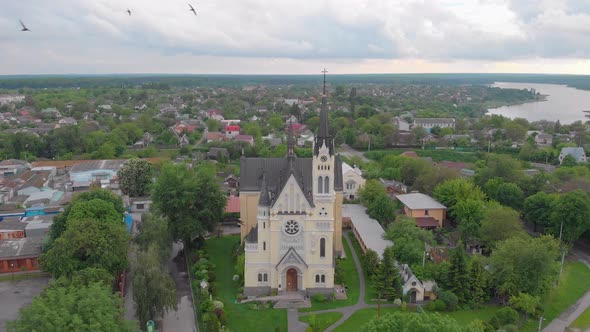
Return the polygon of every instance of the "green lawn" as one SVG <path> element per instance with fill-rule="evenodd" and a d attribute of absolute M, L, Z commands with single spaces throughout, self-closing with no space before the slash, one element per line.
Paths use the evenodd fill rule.
<path fill-rule="evenodd" d="M 575 327 L 584 330 L 590 327 L 590 308 L 587 308 L 571 325 L 571 327 Z"/>
<path fill-rule="evenodd" d="M 232 249 L 239 240 L 239 236 L 226 236 L 219 238 L 214 238 L 207 240 L 207 251 L 213 264 L 215 264 L 217 296 L 223 301 L 228 321 L 228 328 L 232 331 L 238 332 L 261 331 L 274 331 L 287 332 L 287 314 L 285 309 L 274 309 L 254 310 L 249 308 L 247 304 L 236 304 L 237 287 L 236 283 L 232 280 L 235 270 L 234 261 L 231 259 L 232 255 Z M 274 330 L 277 326 L 281 330 Z"/>
<path fill-rule="evenodd" d="M 361 326 L 377 316 L 378 312 L 378 308 L 366 308 L 357 311 L 348 319 L 334 330 L 336 332 L 355 332 L 359 331 Z M 399 311 L 401 309 L 398 307 L 390 307 L 386 308 L 381 308 L 381 313 L 382 315 L 389 312 Z"/>
<path fill-rule="evenodd" d="M 547 324 L 552 320 L 559 316 L 562 312 L 575 303 L 590 287 L 590 269 L 584 264 L 580 262 L 572 262 L 565 265 L 563 273 L 561 277 L 559 286 L 551 290 L 544 302 L 544 316 L 546 319 Z"/>
<path fill-rule="evenodd" d="M 548 325 L 552 320 L 556 318 L 565 310 L 575 303 L 579 298 L 583 296 L 590 287 L 590 269 L 584 264 L 580 262 L 566 262 L 559 284 L 556 288 L 551 289 L 544 301 L 544 315 L 545 320 L 543 326 Z M 523 326 L 522 331 L 536 331 L 538 326 L 538 320 L 531 319 Z"/>
<path fill-rule="evenodd" d="M 364 265 L 363 257 L 362 252 L 360 245 L 352 233 L 348 232 L 345 236 L 349 237 L 353 245 L 353 247 L 360 261 L 363 268 L 363 272 L 365 279 L 365 296 L 364 301 L 368 304 L 377 304 L 371 300 L 377 298 L 376 292 L 373 283 L 371 279 L 368 275 Z"/>
<path fill-rule="evenodd" d="M 343 268 L 343 274 L 344 282 L 348 287 L 347 300 L 339 300 L 327 302 L 315 302 L 312 297 L 312 308 L 305 308 L 298 310 L 301 312 L 305 312 L 322 310 L 343 307 L 356 304 L 359 296 L 359 291 L 360 283 L 358 274 L 352 256 L 351 250 L 343 236 L 342 240 L 346 256 L 346 259 L 342 260 L 341 264 Z"/>
<path fill-rule="evenodd" d="M 446 315 L 456 320 L 460 325 L 466 325 L 475 319 L 486 320 L 490 319 L 500 307 L 496 306 L 487 306 L 483 308 L 474 310 L 464 310 L 452 312 L 442 312 L 441 315 Z M 368 322 L 377 316 L 378 308 L 365 308 L 367 309 L 362 309 L 356 312 L 341 325 L 334 330 L 337 332 L 349 332 L 358 331 L 362 325 Z M 381 315 L 391 312 L 400 311 L 400 307 L 389 307 L 385 308 L 381 308 Z"/>
<path fill-rule="evenodd" d="M 328 312 L 330 313 L 315 314 L 315 325 L 317 326 L 317 330 L 323 331 L 330 326 L 340 319 L 344 315 L 339 312 Z M 306 316 L 300 317 L 300 321 L 304 322 L 309 324 L 310 320 L 310 315 Z"/>

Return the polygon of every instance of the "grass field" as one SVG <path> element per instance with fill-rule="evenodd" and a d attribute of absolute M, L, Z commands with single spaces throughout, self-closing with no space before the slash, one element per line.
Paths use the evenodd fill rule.
<path fill-rule="evenodd" d="M 368 304 L 375 304 L 377 303 L 371 300 L 377 298 L 376 292 L 373 283 L 371 279 L 368 275 L 366 270 L 364 266 L 362 251 L 360 245 L 356 239 L 351 233 L 347 233 L 347 235 L 351 241 L 354 249 L 360 261 L 363 268 L 363 272 L 365 279 L 365 296 L 364 301 Z"/>
<path fill-rule="evenodd" d="M 476 152 L 469 152 L 450 150 L 433 150 L 411 149 L 390 149 L 386 150 L 375 150 L 365 153 L 366 157 L 372 160 L 378 160 L 385 155 L 390 154 L 398 155 L 406 151 L 414 151 L 421 157 L 431 157 L 435 161 L 441 161 L 445 160 L 447 161 L 475 163 L 479 158 Z"/>
<path fill-rule="evenodd" d="M 583 296 L 590 287 L 590 269 L 584 264 L 580 262 L 571 262 L 566 264 L 558 286 L 552 289 L 544 300 L 544 319 L 543 326 L 547 326 L 552 320 L 556 318 L 565 310 L 575 303 L 579 298 Z M 535 319 L 531 319 L 523 326 L 522 331 L 537 331 L 538 321 Z M 588 316 L 588 313 L 583 313 Z M 586 320 L 590 319 L 590 316 Z"/>
<path fill-rule="evenodd" d="M 344 315 L 339 312 L 328 312 L 330 313 L 315 314 L 315 328 L 319 331 L 323 331 L 330 326 L 340 319 Z M 310 324 L 311 315 L 300 317 L 300 321 Z"/>
<path fill-rule="evenodd" d="M 345 300 L 339 300 L 327 302 L 315 302 L 312 296 L 312 308 L 305 308 L 298 310 L 301 312 L 305 312 L 322 310 L 343 307 L 356 304 L 359 296 L 359 291 L 360 283 L 357 271 L 352 257 L 351 248 L 349 248 L 347 243 L 343 237 L 343 246 L 345 251 L 346 257 L 341 263 L 343 270 L 344 283 L 348 286 L 347 299 Z"/>
<path fill-rule="evenodd" d="M 489 320 L 500 307 L 496 306 L 487 306 L 483 308 L 474 310 L 464 310 L 452 312 L 442 312 L 441 315 L 446 315 L 456 320 L 459 324 L 464 326 L 476 319 L 485 320 Z M 369 308 L 365 309 L 362 309 L 356 312 L 340 326 L 335 329 L 336 332 L 354 332 L 359 331 L 361 326 L 376 317 L 378 312 L 378 308 Z M 381 314 L 398 311 L 401 309 L 397 307 L 388 307 L 386 308 L 381 308 Z"/>
<path fill-rule="evenodd" d="M 571 325 L 571 327 L 579 328 L 580 329 L 584 330 L 590 327 L 590 308 L 587 308 Z"/>
<path fill-rule="evenodd" d="M 237 284 L 231 279 L 235 272 L 234 261 L 231 259 L 233 246 L 240 241 L 239 236 L 226 236 L 226 237 L 207 239 L 207 251 L 213 264 L 215 264 L 217 296 L 223 301 L 228 321 L 227 327 L 232 331 L 238 332 L 261 331 L 274 331 L 287 332 L 287 314 L 285 309 L 273 309 L 255 310 L 251 309 L 245 304 L 236 304 Z"/>

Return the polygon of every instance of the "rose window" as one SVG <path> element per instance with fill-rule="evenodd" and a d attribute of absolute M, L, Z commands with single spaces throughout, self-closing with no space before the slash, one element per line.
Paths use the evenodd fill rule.
<path fill-rule="evenodd" d="M 291 220 L 287 221 L 284 227 L 286 233 L 290 235 L 294 235 L 298 233 L 300 228 L 299 224 L 294 220 Z"/>

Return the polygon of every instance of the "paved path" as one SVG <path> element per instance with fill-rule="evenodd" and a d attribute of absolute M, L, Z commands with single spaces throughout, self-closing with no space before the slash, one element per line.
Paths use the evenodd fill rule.
<path fill-rule="evenodd" d="M 124 299 L 125 311 L 125 319 L 130 320 L 137 320 L 135 313 L 135 303 L 133 298 L 132 275 L 132 267 L 131 269 L 132 262 L 135 262 L 136 258 L 135 248 L 133 244 L 130 247 L 128 254 L 128 259 L 130 267 L 125 280 L 125 295 Z M 133 221 L 131 232 L 132 237 L 136 235 L 138 230 L 139 224 L 141 223 L 142 215 L 141 213 L 131 213 Z"/>
<path fill-rule="evenodd" d="M 359 276 L 359 296 L 356 304 L 350 306 L 303 313 L 299 313 L 294 309 L 289 309 L 288 316 L 288 320 L 289 332 L 304 332 L 307 324 L 298 321 L 299 317 L 308 315 L 312 313 L 316 314 L 332 312 L 340 312 L 344 315 L 339 320 L 327 328 L 325 331 L 328 332 L 332 331 L 339 326 L 345 321 L 354 313 L 360 309 L 373 307 L 377 307 L 377 305 L 369 305 L 364 303 L 365 293 L 365 280 L 363 270 L 359 259 L 356 254 L 356 252 L 348 235 L 345 233 L 344 237 L 351 251 L 352 257 L 356 267 L 357 272 Z M 389 306 L 393 306 L 391 305 L 382 305 L 382 307 Z M 294 314 L 290 312 L 292 310 L 296 313 Z"/>
<path fill-rule="evenodd" d="M 566 328 L 574 322 L 586 309 L 590 307 L 590 289 L 573 305 L 560 314 L 561 315 L 549 323 L 543 330 L 543 332 L 561 332 L 566 331 Z M 574 258 L 590 267 L 590 263 L 588 260 L 588 255 L 586 249 L 576 244 L 568 258 Z"/>
<path fill-rule="evenodd" d="M 364 162 L 369 162 L 370 160 L 365 157 L 363 152 L 358 151 L 346 144 L 342 144 L 340 148 L 340 154 L 349 158 L 354 157 L 352 156 L 359 157 Z"/>

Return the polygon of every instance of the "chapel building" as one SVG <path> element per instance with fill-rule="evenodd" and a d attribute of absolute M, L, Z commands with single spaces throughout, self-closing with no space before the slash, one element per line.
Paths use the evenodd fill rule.
<path fill-rule="evenodd" d="M 342 162 L 335 152 L 334 143 L 329 131 L 325 79 L 325 71 L 319 130 L 313 145 L 313 156 L 309 158 L 298 158 L 295 154 L 295 139 L 289 131 L 287 156 L 280 158 L 241 158 L 240 211 L 242 223 L 241 236 L 245 249 L 245 280 L 244 295 L 253 296 L 270 294 L 272 290 L 277 290 L 279 294 L 286 292 L 298 292 L 303 294 L 330 293 L 334 291 L 334 275 L 335 259 L 342 254 L 342 203 L 343 199 Z"/>

